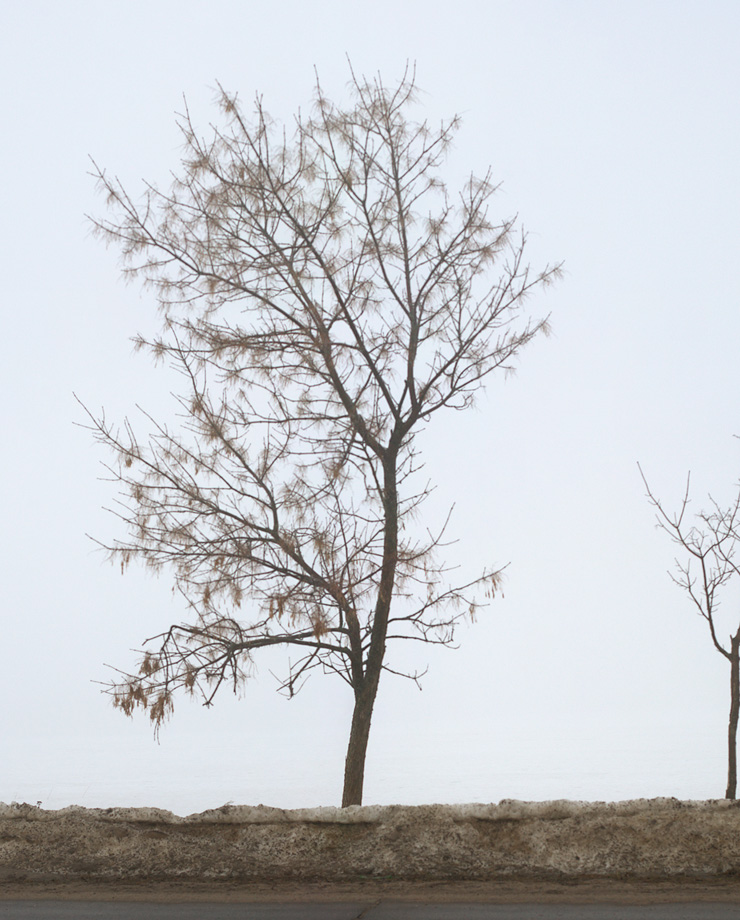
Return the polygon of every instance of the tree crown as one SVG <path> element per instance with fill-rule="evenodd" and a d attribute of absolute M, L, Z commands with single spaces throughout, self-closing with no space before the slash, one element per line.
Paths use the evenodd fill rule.
<path fill-rule="evenodd" d="M 533 274 L 524 261 L 525 238 L 512 219 L 494 222 L 488 214 L 495 188 L 489 175 L 470 180 L 453 196 L 439 174 L 459 122 L 456 117 L 436 129 L 408 118 L 416 86 L 408 72 L 395 87 L 352 77 L 353 104 L 340 109 L 317 86 L 312 114 L 296 120 L 291 134 L 273 123 L 258 97 L 250 120 L 234 95 L 218 91 L 224 124 L 199 137 L 186 110 L 179 122 L 185 147 L 180 171 L 166 193 L 150 185 L 139 203 L 102 170 L 95 171 L 115 216 L 94 222 L 99 233 L 122 248 L 126 273 L 154 288 L 165 320 L 161 336 L 136 342 L 182 372 L 186 391 L 179 399 L 184 424 L 178 433 L 158 423 L 143 444 L 127 422 L 121 431 L 93 418 L 95 434 L 118 456 L 111 472 L 126 494 L 121 513 L 130 537 L 107 548 L 123 563 L 138 557 L 154 568 L 173 566 L 178 586 L 195 613 L 194 625 L 172 627 L 143 658 L 137 675 L 125 675 L 112 691 L 123 709 L 149 704 L 156 723 L 168 713 L 174 688 L 201 689 L 208 702 L 227 675 L 237 682 L 245 676 L 244 662 L 257 648 L 281 643 L 299 646 L 305 654 L 284 683 L 291 693 L 307 670 L 320 664 L 359 686 L 370 654 L 392 636 L 450 643 L 457 618 L 476 609 L 475 587 L 497 588 L 501 573 L 490 571 L 462 586 L 451 587 L 437 553 L 441 535 L 420 537 L 410 522 L 429 490 L 417 481 L 414 436 L 443 408 L 468 408 L 492 371 L 510 368 L 519 350 L 547 328 L 547 320 L 527 320 L 521 309 L 529 293 L 557 277 L 558 265 Z M 239 607 L 250 606 L 246 624 Z"/>

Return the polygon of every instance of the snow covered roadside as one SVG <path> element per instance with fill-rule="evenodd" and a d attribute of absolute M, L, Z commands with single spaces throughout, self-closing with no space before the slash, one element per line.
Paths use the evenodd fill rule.
<path fill-rule="evenodd" d="M 205 880 L 323 880 L 336 882 L 362 878 L 390 878 L 410 880 L 478 880 L 500 878 L 706 878 L 740 874 L 740 805 L 722 800 L 698 802 L 672 799 L 655 799 L 608 803 L 502 801 L 498 804 L 357 807 L 284 810 L 262 806 L 229 806 L 183 817 L 155 808 L 86 809 L 75 806 L 50 812 L 25 804 L 0 805 L 0 882 L 22 882 L 66 880 L 133 881 L 176 879 Z"/>

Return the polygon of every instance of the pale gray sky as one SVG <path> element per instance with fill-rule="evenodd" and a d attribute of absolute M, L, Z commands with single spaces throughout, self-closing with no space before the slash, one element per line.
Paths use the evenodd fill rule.
<path fill-rule="evenodd" d="M 272 114 L 285 119 L 311 102 L 315 66 L 330 97 L 346 98 L 347 54 L 357 70 L 395 81 L 412 60 L 430 120 L 460 112 L 465 120 L 449 162 L 450 180 L 492 166 L 502 216 L 517 213 L 530 232 L 531 261 L 566 260 L 566 278 L 531 309 L 551 313 L 554 335 L 524 353 L 517 376 L 494 380 L 476 412 L 450 418 L 426 439 L 428 471 L 438 487 L 430 514 L 456 503 L 451 558 L 472 569 L 510 561 L 504 595 L 475 626 L 461 631 L 458 651 L 414 650 L 416 664 L 431 664 L 423 690 L 385 676 L 374 720 L 366 778 L 366 802 L 722 795 L 729 674 L 699 619 L 665 575 L 673 550 L 654 528 L 635 463 L 638 459 L 668 505 L 679 501 L 686 471 L 692 469 L 697 509 L 707 490 L 725 501 L 740 475 L 740 360 L 740 283 L 737 267 L 740 238 L 740 7 L 734 2 L 526 0 L 475 2 L 285 2 L 278 6 L 220 1 L 29 2 L 6 9 L 0 43 L 3 198 L 2 472 L 3 666 L 0 672 L 0 800 L 42 800 L 46 806 L 148 804 L 188 811 L 233 802 L 305 806 L 338 803 L 351 701 L 342 683 L 316 676 L 293 703 L 279 697 L 266 659 L 240 702 L 224 696 L 210 713 L 184 702 L 156 746 L 145 718 L 125 721 L 89 681 L 106 679 L 105 662 L 126 667 L 142 639 L 180 617 L 168 583 L 132 570 L 123 578 L 95 553 L 84 532 L 110 537 L 116 525 L 100 508 L 114 500 L 110 485 L 97 480 L 100 460 L 72 394 L 120 419 L 139 402 L 156 413 L 168 407 L 167 377 L 131 350 L 130 335 L 157 327 L 152 297 L 120 282 L 116 255 L 90 236 L 84 213 L 103 211 L 87 172 L 91 155 L 135 192 L 141 178 L 164 181 L 179 159 L 174 115 L 186 94 L 195 122 L 207 127 L 216 80 L 247 98 L 259 91 Z M 740 614 L 727 603 L 728 624 Z"/>

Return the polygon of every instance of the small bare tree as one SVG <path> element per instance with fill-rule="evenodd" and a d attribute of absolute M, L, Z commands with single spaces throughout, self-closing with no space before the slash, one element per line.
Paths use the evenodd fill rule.
<path fill-rule="evenodd" d="M 651 490 L 640 467 L 648 498 L 656 511 L 657 523 L 681 549 L 683 559 L 676 559 L 674 571 L 669 573 L 672 579 L 690 598 L 699 614 L 706 620 L 714 647 L 730 664 L 730 695 L 731 699 L 728 728 L 728 776 L 725 797 L 732 800 L 736 799 L 737 785 L 737 732 L 740 713 L 740 622 L 734 634 L 729 635 L 727 644 L 722 643 L 718 635 L 717 615 L 720 605 L 720 594 L 733 579 L 740 578 L 740 566 L 736 556 L 740 541 L 740 490 L 730 507 L 722 508 L 709 496 L 710 510 L 698 512 L 692 524 L 686 521 L 690 495 L 690 474 L 687 478 L 686 489 L 678 512 L 672 515 L 666 512 L 662 503 Z"/>
<path fill-rule="evenodd" d="M 406 116 L 416 93 L 409 73 L 394 87 L 352 76 L 353 105 L 339 109 L 317 87 L 313 115 L 297 119 L 291 136 L 275 127 L 257 98 L 253 118 L 247 119 L 236 97 L 220 90 L 218 100 L 226 124 L 199 138 L 187 112 L 179 120 L 185 148 L 180 173 L 167 193 L 148 185 L 140 204 L 101 169 L 94 172 L 115 216 L 93 222 L 101 236 L 122 248 L 125 274 L 143 279 L 156 293 L 165 322 L 161 337 L 136 343 L 180 370 L 184 384 L 179 431 L 153 420 L 143 442 L 127 420 L 120 429 L 91 414 L 91 429 L 117 460 L 109 469 L 122 490 L 119 513 L 129 536 L 105 547 L 123 565 L 136 558 L 155 570 L 170 567 L 193 617 L 147 641 L 135 674 L 123 672 L 107 689 L 124 713 L 147 707 L 156 727 L 170 714 L 177 690 L 200 694 L 208 705 L 224 682 L 238 688 L 259 648 L 285 645 L 301 652 L 281 686 L 291 696 L 315 667 L 342 677 L 354 692 L 354 707 L 346 759 L 343 805 L 361 804 L 369 729 L 388 641 L 405 639 L 450 645 L 456 623 L 498 589 L 501 571 L 490 570 L 462 585 L 450 585 L 438 552 L 441 534 L 421 536 L 413 522 L 429 490 L 416 479 L 415 436 L 444 410 L 468 408 L 491 372 L 510 367 L 521 349 L 546 329 L 546 321 L 521 318 L 526 296 L 558 275 L 557 265 L 532 274 L 523 261 L 525 240 L 511 219 L 493 223 L 487 209 L 495 189 L 489 177 L 471 179 L 452 197 L 437 173 L 459 123 L 456 118 L 435 130 Z"/>

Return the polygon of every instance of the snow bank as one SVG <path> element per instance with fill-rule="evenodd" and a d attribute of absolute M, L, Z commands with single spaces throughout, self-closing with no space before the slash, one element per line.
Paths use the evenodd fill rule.
<path fill-rule="evenodd" d="M 56 820 L 61 817 L 77 817 L 100 821 L 159 822 L 166 824 L 210 823 L 219 824 L 369 824 L 438 821 L 504 821 L 557 820 L 595 815 L 604 816 L 629 816 L 670 811 L 719 811 L 740 808 L 740 802 L 723 799 L 703 800 L 679 800 L 675 798 L 654 798 L 607 802 L 587 802 L 564 800 L 536 802 L 505 799 L 496 804 L 436 804 L 417 806 L 385 805 L 354 806 L 343 808 L 329 806 L 301 809 L 282 809 L 263 805 L 253 806 L 227 805 L 186 816 L 179 816 L 167 810 L 150 807 L 96 809 L 73 805 L 57 810 L 45 810 L 27 803 L 0 803 L 0 819 L 23 818 L 34 821 Z"/>
<path fill-rule="evenodd" d="M 666 798 L 617 802 L 526 802 L 507 800 L 494 804 L 353 807 L 285 810 L 263 806 L 227 806 L 183 817 L 155 808 L 86 809 L 74 806 L 51 812 L 24 803 L 0 804 L 0 880 L 43 881 L 71 879 L 123 881 L 189 878 L 193 880 L 314 880 L 339 881 L 371 877 L 424 880 L 569 877 L 653 878 L 702 877 L 740 874 L 740 806 L 727 800 L 687 801 Z"/>

